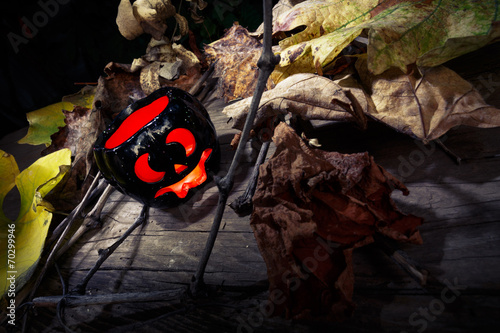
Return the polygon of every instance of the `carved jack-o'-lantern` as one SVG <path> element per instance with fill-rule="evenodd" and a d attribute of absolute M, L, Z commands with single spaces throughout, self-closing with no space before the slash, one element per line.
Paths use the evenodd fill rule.
<path fill-rule="evenodd" d="M 119 114 L 97 140 L 94 146 L 94 154 L 97 164 L 103 175 L 108 181 L 122 192 L 149 206 L 163 208 L 172 207 L 188 200 L 194 191 L 205 183 L 209 177 L 209 172 L 217 170 L 220 160 L 220 153 L 216 132 L 207 112 L 200 102 L 186 92 L 176 88 L 167 87 L 158 90 L 147 97 L 131 104 Z"/>

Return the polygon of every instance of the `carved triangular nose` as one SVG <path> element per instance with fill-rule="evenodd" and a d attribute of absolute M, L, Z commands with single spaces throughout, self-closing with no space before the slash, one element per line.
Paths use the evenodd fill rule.
<path fill-rule="evenodd" d="M 180 168 L 174 165 L 182 165 L 187 167 L 187 161 L 185 148 L 179 143 L 174 143 L 163 145 L 157 145 L 151 148 L 149 160 L 149 164 L 152 169 L 156 171 L 165 171 L 169 173 L 173 172 L 180 173 L 176 171 Z"/>

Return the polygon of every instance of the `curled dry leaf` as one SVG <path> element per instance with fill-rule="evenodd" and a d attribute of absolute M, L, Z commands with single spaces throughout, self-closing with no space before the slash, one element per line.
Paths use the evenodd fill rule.
<path fill-rule="evenodd" d="M 179 72 L 179 78 L 173 81 L 164 79 L 160 77 L 161 63 L 155 62 L 159 68 L 155 73 L 155 68 L 147 67 L 143 75 L 141 68 L 133 68 L 135 65 L 113 63 L 109 63 L 104 70 L 107 76 L 99 78 L 94 103 L 94 109 L 102 112 L 104 117 L 111 119 L 134 101 L 145 97 L 148 91 L 149 93 L 159 81 L 160 87 L 167 86 L 176 87 L 187 91 L 196 83 L 201 76 L 199 65 L 188 68 L 183 72 Z M 148 61 L 141 64 L 148 66 Z M 185 56 L 180 59 L 185 59 Z"/>
<path fill-rule="evenodd" d="M 136 19 L 133 13 L 133 8 L 130 0 L 121 0 L 119 5 L 117 14 L 116 23 L 121 34 L 127 39 L 132 40 L 144 33 L 144 31 L 140 24 Z"/>
<path fill-rule="evenodd" d="M 134 60 L 130 68 L 131 72 L 140 71 L 140 80 L 141 86 L 145 93 L 149 94 L 160 87 L 162 78 L 168 80 L 168 85 L 178 87 L 182 86 L 186 90 L 201 77 L 201 66 L 200 62 L 194 53 L 186 49 L 181 45 L 177 44 L 173 44 L 165 37 L 160 40 L 152 38 L 147 48 L 145 55 L 140 58 Z M 177 80 L 181 77 L 180 81 Z"/>
<path fill-rule="evenodd" d="M 279 0 L 278 3 L 273 6 L 272 14 L 273 20 L 273 25 L 274 25 L 278 17 L 279 17 L 284 13 L 291 9 L 294 6 L 300 3 L 306 1 L 304 0 Z M 264 24 L 262 23 L 257 29 L 254 33 L 251 33 L 252 36 L 262 36 L 264 31 Z"/>
<path fill-rule="evenodd" d="M 379 233 L 405 242 L 422 243 L 417 227 L 423 222 L 419 217 L 401 214 L 389 196 L 394 188 L 408 194 L 406 187 L 381 167 L 366 153 L 348 155 L 309 148 L 288 125 L 282 123 L 276 128 L 274 139 L 277 147 L 273 157 L 261 166 L 257 189 L 253 199 L 254 210 L 251 217 L 251 224 L 261 253 L 266 263 L 270 288 L 270 300 L 274 306 L 274 314 L 296 319 L 308 319 L 321 317 L 328 320 L 338 320 L 349 314 L 353 307 L 352 300 L 354 279 L 351 258 L 353 248 L 365 245 L 373 241 L 372 234 Z"/>
<path fill-rule="evenodd" d="M 205 9 L 208 5 L 208 3 L 202 0 L 188 0 L 189 3 L 190 1 L 190 7 L 191 17 L 193 20 L 195 24 L 200 24 L 204 22 L 204 20 L 203 16 L 199 15 L 197 11 L 197 10 L 201 10 Z"/>
<path fill-rule="evenodd" d="M 302 42 L 311 40 L 342 28 L 346 28 L 357 25 L 371 18 L 370 10 L 376 6 L 378 2 L 377 0 L 359 1 L 349 2 L 325 0 L 319 0 L 315 1 L 306 1 L 298 4 L 278 17 L 273 24 L 273 36 L 286 36 L 279 43 L 282 49 Z M 293 35 L 287 38 L 288 33 Z"/>
<path fill-rule="evenodd" d="M 98 80 L 98 84 L 95 95 L 93 109 L 101 113 L 104 118 L 112 119 L 117 114 L 127 107 L 131 103 L 146 96 L 140 85 L 139 72 L 132 72 L 130 65 L 114 63 L 110 63 L 103 69 L 107 76 L 101 76 Z"/>
<path fill-rule="evenodd" d="M 486 128 L 500 126 L 500 110 L 486 104 L 478 91 L 468 82 L 451 70 L 443 66 L 433 67 L 416 67 L 408 74 L 403 73 L 398 69 L 391 69 L 380 75 L 371 75 L 367 69 L 366 61 L 358 59 L 356 66 L 363 85 L 367 88 L 375 106 L 368 114 L 374 118 L 385 123 L 399 131 L 418 138 L 425 142 L 439 138 L 451 128 L 458 125 L 465 125 Z"/>
<path fill-rule="evenodd" d="M 176 14 L 176 10 L 169 0 L 136 0 L 133 4 L 133 14 L 136 19 L 144 31 L 145 32 L 153 36 L 156 40 L 161 40 L 167 28 L 166 19 L 170 17 L 174 17 Z"/>
<path fill-rule="evenodd" d="M 356 81 L 349 76 L 345 76 L 335 82 L 325 77 L 307 73 L 303 74 L 296 74 L 279 83 L 274 89 L 264 92 L 254 122 L 254 128 L 270 118 L 289 113 L 299 115 L 302 119 L 343 120 L 356 121 L 362 128 L 366 128 L 366 119 L 363 112 L 372 108 L 371 102 Z M 251 98 L 247 98 L 224 107 L 223 111 L 227 116 L 233 118 L 233 128 L 242 129 L 251 104 Z"/>
<path fill-rule="evenodd" d="M 244 98 L 252 96 L 254 92 L 258 75 L 258 71 L 257 62 L 260 57 L 262 50 L 262 44 L 258 39 L 251 37 L 246 29 L 239 25 L 235 24 L 228 30 L 222 38 L 217 41 L 206 46 L 205 51 L 209 62 L 217 62 L 215 66 L 213 76 L 220 78 L 215 89 L 214 95 L 220 98 L 224 98 L 226 102 L 239 98 Z M 268 89 L 272 89 L 272 83 L 268 82 Z"/>

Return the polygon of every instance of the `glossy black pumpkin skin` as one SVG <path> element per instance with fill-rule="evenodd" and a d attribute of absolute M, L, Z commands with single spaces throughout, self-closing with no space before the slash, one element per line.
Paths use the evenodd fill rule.
<path fill-rule="evenodd" d="M 166 208 L 176 206 L 188 200 L 196 190 L 209 181 L 211 175 L 217 171 L 220 161 L 220 151 L 215 129 L 204 106 L 191 95 L 182 90 L 171 87 L 165 87 L 154 92 L 145 98 L 137 101 L 125 108 L 101 134 L 94 145 L 94 154 L 96 163 L 104 177 L 120 191 L 151 207 Z M 201 170 L 206 173 L 206 181 L 199 177 L 195 181 L 185 185 L 184 179 L 193 179 L 193 174 Z M 153 177 L 143 176 L 139 168 L 143 163 Z M 186 148 L 185 142 L 178 141 L 189 141 L 194 139 L 195 144 Z M 183 186 L 183 190 L 176 191 L 171 188 L 179 189 Z"/>

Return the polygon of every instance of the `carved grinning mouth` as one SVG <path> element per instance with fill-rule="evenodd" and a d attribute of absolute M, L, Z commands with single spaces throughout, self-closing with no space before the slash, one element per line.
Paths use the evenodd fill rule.
<path fill-rule="evenodd" d="M 201 156 L 200 160 L 195 168 L 187 175 L 181 180 L 171 185 L 162 188 L 155 193 L 155 198 L 169 192 L 173 192 L 180 198 L 185 198 L 191 188 L 193 188 L 203 183 L 207 178 L 207 174 L 205 168 L 205 163 L 213 149 L 209 148 L 204 150 Z"/>

